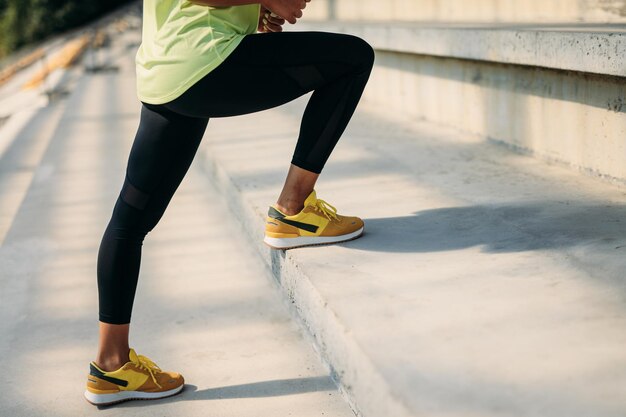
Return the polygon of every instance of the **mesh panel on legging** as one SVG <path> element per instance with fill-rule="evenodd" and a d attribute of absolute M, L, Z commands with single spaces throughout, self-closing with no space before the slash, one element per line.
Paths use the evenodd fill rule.
<path fill-rule="evenodd" d="M 113 324 L 129 324 L 140 266 L 142 244 L 146 234 L 156 226 L 192 161 L 205 130 L 208 119 L 188 118 L 158 107 L 144 105 L 141 114 L 140 126 L 136 135 L 130 155 L 125 180 L 100 246 L 97 269 L 99 296 L 100 321 Z"/>

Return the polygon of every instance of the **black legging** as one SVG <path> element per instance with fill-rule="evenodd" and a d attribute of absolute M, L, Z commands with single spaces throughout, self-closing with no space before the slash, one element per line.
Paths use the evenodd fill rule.
<path fill-rule="evenodd" d="M 285 32 L 248 35 L 222 64 L 172 102 L 160 105 L 143 104 L 140 123 L 131 151 L 124 183 L 100 247 L 97 270 L 98 278 L 100 321 L 113 324 L 129 324 L 139 272 L 142 242 L 147 233 L 155 227 L 191 164 L 210 118 L 240 115 L 276 107 L 314 90 L 304 113 L 292 164 L 319 174 L 353 114 L 368 80 L 374 61 L 374 52 L 366 42 L 355 36 L 320 32 Z"/>

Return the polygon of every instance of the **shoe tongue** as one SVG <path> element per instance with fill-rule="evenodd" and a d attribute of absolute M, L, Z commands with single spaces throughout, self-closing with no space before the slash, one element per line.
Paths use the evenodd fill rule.
<path fill-rule="evenodd" d="M 138 356 L 134 350 L 134 349 L 131 348 L 129 352 L 129 360 L 132 362 L 137 363 L 138 361 Z"/>
<path fill-rule="evenodd" d="M 316 193 L 314 189 L 309 195 L 305 201 L 304 204 L 305 207 L 309 206 L 313 206 L 316 204 L 317 200 Z"/>

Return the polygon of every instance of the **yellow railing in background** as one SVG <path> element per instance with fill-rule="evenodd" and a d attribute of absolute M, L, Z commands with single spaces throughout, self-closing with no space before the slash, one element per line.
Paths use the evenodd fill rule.
<path fill-rule="evenodd" d="M 39 48 L 25 56 L 16 62 L 8 66 L 0 71 L 0 87 L 9 80 L 18 72 L 26 68 L 31 65 L 35 62 L 43 57 L 45 53 L 43 49 Z"/>
<path fill-rule="evenodd" d="M 44 67 L 40 70 L 27 82 L 23 86 L 24 89 L 36 88 L 38 86 L 43 82 L 50 73 L 59 68 L 66 68 L 72 64 L 82 54 L 89 44 L 91 40 L 91 36 L 87 35 L 83 35 L 77 39 L 70 41 L 58 52 L 51 57 L 50 60 L 45 63 Z"/>

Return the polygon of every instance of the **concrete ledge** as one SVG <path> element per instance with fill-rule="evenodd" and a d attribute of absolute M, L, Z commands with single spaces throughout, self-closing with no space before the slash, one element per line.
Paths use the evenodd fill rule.
<path fill-rule="evenodd" d="M 395 21 L 418 22 L 540 22 L 565 22 L 569 23 L 588 22 L 604 23 L 609 22 L 626 22 L 626 0 L 462 0 L 384 0 L 315 0 L 307 6 L 305 14 L 306 18 L 326 19 L 333 18 L 352 21 Z"/>
<path fill-rule="evenodd" d="M 318 30 L 353 34 L 364 38 L 377 50 L 505 63 L 626 77 L 626 25 L 492 25 L 433 24 L 390 22 L 358 22 L 330 21 L 312 22 L 301 22 L 296 26 L 297 30 Z"/>

